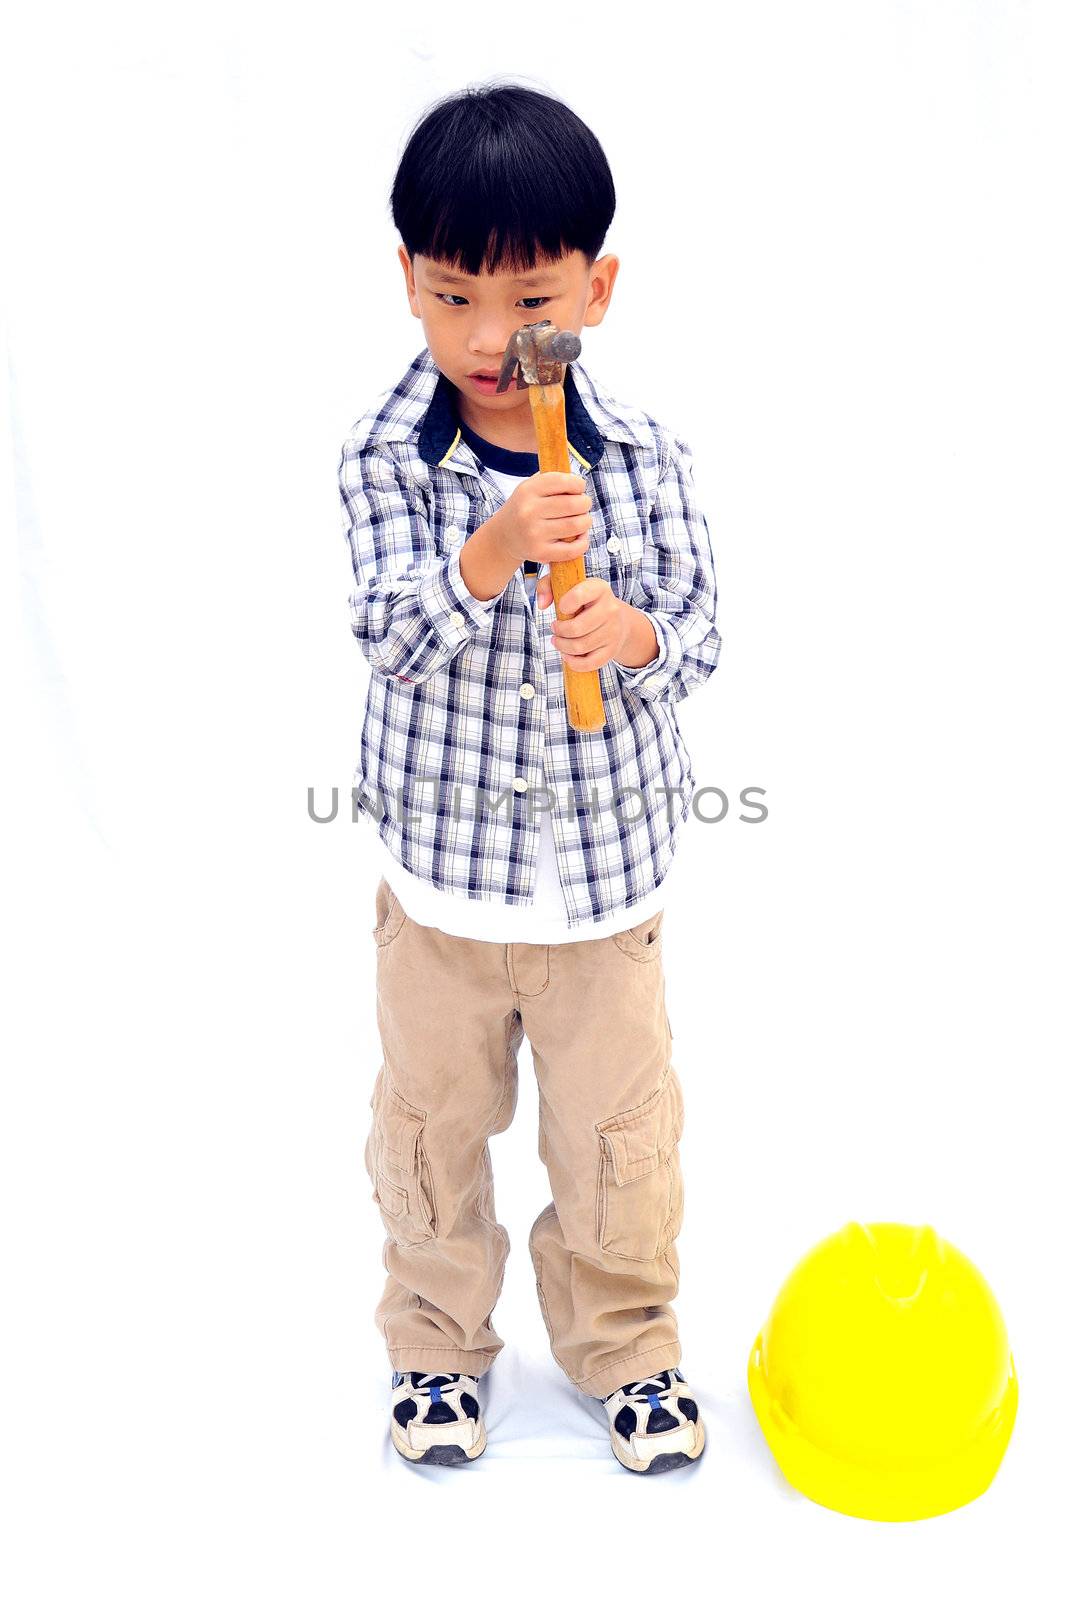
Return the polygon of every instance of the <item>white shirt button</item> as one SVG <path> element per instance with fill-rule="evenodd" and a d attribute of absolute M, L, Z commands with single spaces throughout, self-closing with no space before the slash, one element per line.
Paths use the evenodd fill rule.
<path fill-rule="evenodd" d="M 528 781 L 521 777 L 515 777 L 512 781 L 514 790 L 521 792 L 526 790 L 528 786 L 527 782 Z"/>
<path fill-rule="evenodd" d="M 460 530 L 456 525 L 451 525 L 445 529 L 445 537 L 448 542 L 453 542 L 460 537 Z"/>
<path fill-rule="evenodd" d="M 536 693 L 534 685 L 528 682 L 525 682 L 520 685 L 519 692 L 522 697 L 528 699 Z"/>
<path fill-rule="evenodd" d="M 454 611 L 449 614 L 449 621 L 458 627 L 463 625 L 465 620 L 463 613 L 458 611 Z"/>
<path fill-rule="evenodd" d="M 606 539 L 606 548 L 610 551 L 615 552 L 622 548 L 620 538 L 613 536 Z"/>

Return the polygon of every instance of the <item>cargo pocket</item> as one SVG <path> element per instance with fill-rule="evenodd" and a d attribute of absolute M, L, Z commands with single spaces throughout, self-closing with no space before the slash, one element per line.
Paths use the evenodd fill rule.
<path fill-rule="evenodd" d="M 406 914 L 395 892 L 383 876 L 379 881 L 375 896 L 375 924 L 373 930 L 373 936 L 377 947 L 383 948 L 392 943 L 406 922 Z"/>
<path fill-rule="evenodd" d="M 612 936 L 615 945 L 634 961 L 641 962 L 655 961 L 662 956 L 662 927 L 665 907 L 631 927 L 619 931 Z"/>
<path fill-rule="evenodd" d="M 379 1079 L 372 1101 L 374 1115 L 372 1127 L 374 1198 L 379 1204 L 388 1233 L 400 1243 L 423 1243 L 436 1236 L 436 1218 L 431 1177 L 423 1149 L 423 1136 L 426 1114 L 408 1104 L 394 1089 L 384 1087 Z"/>
<path fill-rule="evenodd" d="M 657 1093 L 640 1105 L 597 1124 L 601 1147 L 597 1202 L 597 1234 L 600 1247 L 608 1254 L 639 1261 L 650 1261 L 661 1255 L 675 1238 L 681 1227 L 683 1192 L 678 1146 L 683 1126 L 684 1110 L 680 1085 L 672 1067 Z"/>

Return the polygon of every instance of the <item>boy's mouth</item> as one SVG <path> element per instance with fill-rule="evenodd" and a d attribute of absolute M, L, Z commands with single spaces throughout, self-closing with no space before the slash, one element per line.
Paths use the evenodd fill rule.
<path fill-rule="evenodd" d="M 469 375 L 470 380 L 482 393 L 495 392 L 499 378 L 499 371 L 493 372 L 476 372 Z M 508 390 L 515 387 L 515 378 L 514 373 L 508 385 Z"/>

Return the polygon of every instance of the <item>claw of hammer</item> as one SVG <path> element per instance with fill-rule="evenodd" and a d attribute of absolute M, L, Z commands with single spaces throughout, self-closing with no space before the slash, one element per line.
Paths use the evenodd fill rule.
<path fill-rule="evenodd" d="M 504 355 L 496 392 L 507 391 L 514 373 L 517 388 L 522 389 L 534 384 L 563 383 L 563 364 L 574 361 L 581 352 L 581 342 L 579 336 L 567 330 L 558 330 L 547 318 L 538 322 L 526 324 L 512 334 Z"/>

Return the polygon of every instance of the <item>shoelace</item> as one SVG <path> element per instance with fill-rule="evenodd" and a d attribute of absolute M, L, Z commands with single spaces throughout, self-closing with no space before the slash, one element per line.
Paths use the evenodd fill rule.
<path fill-rule="evenodd" d="M 407 1374 L 413 1379 L 412 1387 L 417 1391 L 435 1388 L 439 1390 L 445 1387 L 454 1385 L 460 1381 L 464 1375 L 457 1373 L 416 1373 Z M 398 1387 L 403 1383 L 404 1375 L 398 1372 L 394 1374 L 393 1387 Z M 477 1383 L 477 1377 L 472 1377 L 471 1381 Z"/>
<path fill-rule="evenodd" d="M 665 1370 L 649 1378 L 638 1380 L 623 1385 L 613 1393 L 620 1393 L 630 1398 L 650 1400 L 672 1387 L 675 1382 L 685 1382 L 684 1378 L 679 1368 L 672 1371 Z M 609 1396 L 602 1403 L 606 1404 Z"/>

